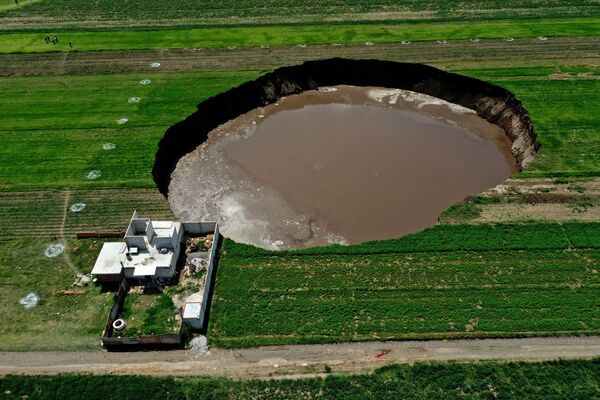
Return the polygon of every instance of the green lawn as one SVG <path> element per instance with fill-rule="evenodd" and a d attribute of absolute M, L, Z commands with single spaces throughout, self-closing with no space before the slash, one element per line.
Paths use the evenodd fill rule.
<path fill-rule="evenodd" d="M 599 396 L 600 360 L 594 360 L 550 361 L 535 363 L 514 362 L 510 363 L 491 362 L 467 363 L 420 363 L 413 365 L 392 365 L 381 368 L 370 374 L 330 375 L 324 378 L 255 380 L 232 380 L 224 378 L 117 376 L 103 375 L 15 376 L 0 377 L 0 397 L 7 399 L 52 400 L 80 398 L 98 399 L 115 397 L 132 400 L 171 399 L 209 399 L 213 400 L 238 398 L 247 399 L 373 399 L 377 400 L 398 399 L 513 399 L 517 400 L 540 399 L 593 399 Z M 306 373 L 324 372 L 307 366 Z"/>
<path fill-rule="evenodd" d="M 10 78 L 0 79 L 0 108 L 4 110 L 0 119 L 0 138 L 3 144 L 0 148 L 0 189 L 123 187 L 154 187 L 151 170 L 158 143 L 168 127 L 193 112 L 198 102 L 257 76 L 257 72 L 240 71 L 229 73 L 191 73 L 169 74 L 162 73 Z M 93 170 L 101 171 L 101 176 L 93 180 L 86 179 L 86 174 Z M 113 150 L 103 150 L 105 142 L 117 145 Z M 140 102 L 131 104 L 127 101 L 131 97 L 140 97 Z M 147 86 L 139 83 L 143 79 L 149 79 L 153 82 Z M 121 126 L 116 121 L 126 117 L 129 121 Z"/>
<path fill-rule="evenodd" d="M 127 296 L 122 311 L 124 313 L 123 317 L 127 322 L 127 326 L 125 330 L 118 335 L 128 337 L 142 335 L 155 335 L 179 333 L 179 325 L 175 317 L 175 306 L 171 298 L 168 294 L 154 293 L 134 293 L 130 292 Z"/>
<path fill-rule="evenodd" d="M 209 336 L 215 345 L 223 347 L 242 347 L 262 345 L 350 340 L 448 338 L 459 337 L 489 337 L 572 334 L 577 333 L 600 334 L 600 320 L 598 312 L 600 289 L 600 224 L 568 224 L 541 223 L 518 225 L 439 226 L 403 238 L 354 246 L 334 246 L 287 252 L 270 252 L 226 241 L 218 272 Z"/>
<path fill-rule="evenodd" d="M 48 244 L 59 242 L 65 243 L 63 239 L 51 238 L 41 239 L 32 238 L 0 243 L 0 320 L 0 351 L 95 349 L 99 347 L 99 341 L 113 298 L 112 294 L 101 293 L 97 287 L 90 285 L 86 288 L 72 287 L 76 272 L 90 273 L 100 248 L 100 244 L 90 240 L 78 241 L 70 239 L 66 241 L 68 254 L 73 265 L 70 266 L 64 254 L 54 258 L 45 257 L 44 252 Z M 41 298 L 39 305 L 32 309 L 25 309 L 18 301 L 30 292 L 36 292 Z M 70 295 L 61 295 L 62 290 L 82 290 L 84 294 Z"/>
<path fill-rule="evenodd" d="M 96 31 L 60 31 L 28 33 L 5 33 L 0 36 L 0 53 L 66 51 L 129 50 L 173 48 L 223 48 L 233 46 L 293 46 L 299 44 L 363 44 L 367 42 L 382 43 L 407 41 L 441 40 L 464 40 L 477 37 L 482 39 L 523 38 L 534 41 L 537 36 L 555 37 L 586 36 L 600 36 L 600 18 L 577 18 L 514 20 L 496 20 L 461 22 L 432 22 L 323 25 L 291 25 L 248 27 L 213 27 L 159 30 L 130 31 L 126 30 Z M 59 36 L 59 45 L 45 44 L 44 37 L 47 33 Z M 73 43 L 73 48 L 69 47 L 69 42 Z"/>

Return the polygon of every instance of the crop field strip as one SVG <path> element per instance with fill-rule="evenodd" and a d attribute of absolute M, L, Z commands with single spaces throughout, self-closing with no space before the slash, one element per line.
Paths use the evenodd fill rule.
<path fill-rule="evenodd" d="M 383 0 L 375 2 L 342 1 L 338 0 L 319 1 L 315 0 L 260 1 L 254 0 L 244 1 L 190 0 L 174 4 L 158 0 L 146 0 L 133 3 L 126 3 L 104 0 L 92 2 L 81 0 L 52 0 L 16 7 L 0 15 L 3 29 L 38 29 L 50 27 L 81 27 L 86 28 L 118 26 L 151 27 L 186 25 L 244 24 L 303 23 L 329 23 L 338 21 L 409 20 L 453 20 L 457 21 L 499 18 L 521 19 L 551 17 L 573 17 L 600 14 L 600 6 L 594 0 L 566 0 L 488 1 L 484 3 L 474 0 L 455 2 L 440 2 L 435 0 L 403 1 Z"/>
<path fill-rule="evenodd" d="M 318 398 L 335 399 L 436 399 L 484 399 L 493 398 L 527 400 L 532 399 L 591 399 L 597 397 L 598 390 L 597 383 L 600 372 L 600 360 L 570 360 L 534 362 L 424 363 L 409 365 L 388 365 L 368 374 L 356 374 L 344 375 L 335 373 L 324 377 L 314 377 L 307 379 L 254 379 L 236 380 L 224 378 L 167 377 L 92 375 L 80 375 L 68 374 L 52 376 L 35 376 L 13 375 L 0 378 L 0 388 L 12 397 L 36 400 L 48 399 L 57 400 L 88 397 L 92 387 L 98 398 L 118 397 L 133 400 L 155 398 L 229 399 L 234 398 L 263 399 L 314 399 Z M 309 365 L 304 373 L 313 374 L 322 372 Z"/>
<path fill-rule="evenodd" d="M 238 71 L 253 70 L 270 70 L 279 66 L 299 64 L 307 60 L 335 57 L 374 58 L 396 61 L 420 62 L 450 70 L 465 69 L 497 69 L 511 77 L 525 68 L 539 67 L 550 68 L 555 73 L 569 72 L 569 67 L 583 68 L 600 66 L 596 51 L 600 46 L 600 37 L 581 37 L 576 38 L 553 38 L 543 42 L 533 39 L 523 39 L 508 43 L 502 40 L 482 40 L 476 43 L 465 41 L 451 41 L 445 44 L 439 44 L 435 41 L 417 42 L 406 45 L 399 43 L 378 44 L 374 46 L 356 45 L 348 46 L 315 45 L 303 49 L 296 46 L 278 46 L 265 49 L 258 47 L 227 49 L 181 49 L 134 51 L 106 51 L 55 53 L 36 53 L 0 54 L 0 76 L 65 75 L 80 75 L 104 73 L 147 72 L 150 63 L 160 60 L 162 72 Z M 515 68 L 507 67 L 515 64 Z"/>
<path fill-rule="evenodd" d="M 155 189 L 137 188 L 122 189 L 6 191 L 0 193 L 0 240 L 59 237 L 61 233 L 65 196 L 69 196 L 69 206 L 80 202 L 87 206 L 80 212 L 67 212 L 64 227 L 64 234 L 71 237 L 78 231 L 121 231 L 126 225 L 132 213 L 132 204 L 140 214 L 156 219 L 173 219 L 166 199 Z M 558 183 L 551 179 L 513 179 L 505 183 L 502 195 L 492 191 L 484 195 L 473 198 L 484 218 L 474 215 L 464 218 L 442 218 L 441 223 L 484 223 L 491 213 L 501 213 L 494 222 L 505 222 L 512 221 L 510 213 L 502 210 L 512 207 L 519 210 L 526 206 L 532 207 L 531 213 L 518 222 L 525 222 L 534 219 L 544 219 L 544 206 L 564 206 L 560 221 L 586 221 L 595 220 L 588 215 L 595 215 L 600 201 L 600 178 L 581 180 L 573 179 Z M 45 224 L 38 224 L 42 219 Z"/>
<path fill-rule="evenodd" d="M 546 224 L 483 226 L 440 226 L 394 241 L 375 242 L 357 246 L 301 250 L 287 253 L 270 253 L 227 241 L 220 266 L 209 336 L 217 346 L 232 347 L 344 340 L 413 339 L 461 337 L 488 337 L 571 334 L 575 333 L 600 334 L 597 297 L 600 293 L 600 223 L 586 224 Z"/>
<path fill-rule="evenodd" d="M 150 173 L 157 144 L 167 127 L 193 112 L 197 101 L 225 90 L 257 75 L 255 72 L 227 73 L 165 74 L 161 73 L 59 77 L 9 78 L 0 82 L 0 105 L 5 112 L 0 120 L 0 137 L 4 145 L 0 149 L 0 188 L 5 189 L 136 187 L 154 187 Z M 85 180 L 85 174 L 92 170 L 99 170 L 102 174 L 97 180 Z M 103 150 L 104 143 L 116 144 L 113 150 Z M 151 77 L 152 84 L 142 86 L 139 81 Z M 140 97 L 139 103 L 128 103 L 129 97 Z M 116 123 L 119 118 L 128 118 L 128 123 L 121 125 Z"/>
<path fill-rule="evenodd" d="M 0 35 L 0 53 L 57 52 L 115 50 L 135 50 L 189 48 L 226 48 L 270 46 L 315 45 L 364 45 L 370 42 L 375 44 L 390 43 L 429 41 L 484 39 L 502 39 L 511 38 L 505 43 L 513 43 L 513 39 L 546 41 L 536 38 L 577 37 L 592 37 L 600 35 L 600 18 L 588 18 L 570 19 L 492 20 L 484 21 L 416 23 L 386 23 L 335 25 L 295 25 L 244 27 L 212 27 L 165 30 L 64 31 L 27 33 L 23 32 L 13 33 L 9 32 Z M 49 44 L 44 41 L 44 36 L 47 32 L 60 38 L 58 45 Z"/>
<path fill-rule="evenodd" d="M 72 238 L 77 231 L 115 231 L 120 232 L 124 230 L 135 208 L 142 215 L 155 219 L 165 219 L 169 220 L 173 218 L 165 198 L 156 189 L 142 189 L 132 188 L 126 190 L 110 189 L 59 191 L 10 191 L 0 192 L 0 241 L 27 238 L 47 238 L 60 236 L 62 223 L 65 197 L 69 194 L 69 206 L 81 202 L 87 206 L 80 212 L 67 211 L 64 229 L 64 234 Z"/>

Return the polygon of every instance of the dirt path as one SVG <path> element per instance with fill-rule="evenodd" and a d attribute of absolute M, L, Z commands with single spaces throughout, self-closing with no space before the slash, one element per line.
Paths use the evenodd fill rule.
<path fill-rule="evenodd" d="M 315 45 L 304 48 L 293 46 L 277 46 L 265 49 L 257 47 L 242 47 L 234 50 L 224 49 L 179 49 L 124 51 L 107 51 L 25 54 L 0 54 L 0 76 L 64 75 L 78 75 L 108 73 L 154 72 L 149 65 L 153 62 L 161 62 L 160 72 L 267 70 L 286 65 L 298 64 L 305 61 L 332 57 L 375 58 L 394 61 L 419 62 L 441 67 L 457 69 L 476 68 L 496 68 L 514 64 L 523 65 L 523 60 L 531 60 L 528 65 L 555 65 L 558 58 L 560 65 L 598 65 L 597 51 L 600 41 L 598 37 L 566 37 L 544 42 L 537 41 L 533 38 L 517 40 L 509 44 L 502 40 L 483 40 L 477 43 L 460 40 L 441 45 L 434 41 L 417 42 L 406 45 L 399 43 L 386 43 L 373 46 L 355 45 L 341 46 Z M 569 73 L 559 79 L 573 79 Z"/>
<path fill-rule="evenodd" d="M 365 342 L 319 345 L 276 346 L 234 350 L 214 349 L 208 355 L 200 356 L 186 350 L 157 352 L 109 353 L 104 351 L 0 353 L 0 375 L 11 374 L 54 374 L 67 372 L 103 374 L 116 374 L 224 376 L 235 378 L 257 378 L 306 377 L 320 375 L 326 366 L 330 366 L 333 372 L 357 373 L 367 372 L 390 363 L 410 363 L 426 361 L 524 360 L 535 361 L 562 358 L 590 358 L 600 356 L 600 337 L 571 337 L 435 341 Z"/>
<path fill-rule="evenodd" d="M 66 190 L 64 202 L 63 206 L 62 219 L 60 227 L 60 236 L 62 240 L 66 245 L 67 239 L 65 234 L 65 230 L 66 220 L 68 216 L 69 204 L 71 196 L 71 192 Z M 81 274 L 81 272 L 73 263 L 70 257 L 70 250 L 68 245 L 63 254 L 65 261 L 70 268 L 72 269 L 75 274 Z"/>

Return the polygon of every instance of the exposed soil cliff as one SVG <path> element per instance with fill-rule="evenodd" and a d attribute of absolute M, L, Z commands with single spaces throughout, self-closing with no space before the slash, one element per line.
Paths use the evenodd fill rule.
<path fill-rule="evenodd" d="M 348 85 L 398 88 L 426 94 L 475 110 L 479 116 L 501 127 L 513 143 L 511 149 L 519 169 L 525 168 L 540 147 L 528 114 L 518 99 L 506 89 L 475 79 L 443 71 L 426 65 L 374 60 L 335 59 L 305 62 L 301 65 L 281 68 L 200 103 L 197 111 L 184 120 L 170 127 L 159 144 L 153 169 L 153 177 L 161 193 L 168 195 L 170 179 L 179 159 L 205 141 L 210 131 L 229 120 L 256 108 L 276 102 L 279 98 L 326 86 Z"/>

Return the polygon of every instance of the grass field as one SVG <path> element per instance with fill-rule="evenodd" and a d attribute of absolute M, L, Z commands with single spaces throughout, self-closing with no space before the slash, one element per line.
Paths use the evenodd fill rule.
<path fill-rule="evenodd" d="M 370 4 L 336 1 L 323 2 L 189 1 L 177 5 L 152 0 L 130 3 L 49 0 L 30 3 L 0 2 L 0 251 L 0 319 L 0 350 L 96 348 L 111 298 L 91 287 L 78 296 L 62 296 L 60 292 L 71 288 L 76 271 L 90 272 L 100 243 L 71 239 L 78 230 L 123 230 L 134 209 L 144 216 L 172 219 L 166 200 L 156 191 L 150 173 L 157 144 L 167 127 L 192 113 L 199 102 L 279 66 L 333 56 L 421 62 L 502 85 L 515 93 L 528 109 L 543 148 L 530 166 L 505 185 L 504 192 L 475 197 L 445 213 L 440 226 L 411 237 L 377 243 L 275 254 L 227 242 L 218 280 L 211 329 L 212 343 L 227 347 L 261 344 L 315 342 L 382 338 L 583 334 L 599 334 L 598 301 L 600 253 L 598 223 L 600 201 L 600 56 L 600 5 L 594 0 L 457 2 L 384 0 Z M 67 244 L 67 253 L 51 260 L 42 255 L 47 244 L 59 241 Z M 31 290 L 41 294 L 42 304 L 27 311 L 17 301 Z M 60 36 L 59 46 L 44 43 L 46 33 Z M 87 204 L 84 210 L 75 214 L 67 208 L 78 201 Z M 101 175 L 92 181 L 85 176 L 96 169 Z M 151 62 L 162 62 L 159 69 L 150 68 Z"/>
<path fill-rule="evenodd" d="M 92 285 L 82 288 L 71 286 L 75 279 L 75 274 L 79 272 L 89 273 L 100 250 L 101 244 L 91 240 L 77 241 L 70 239 L 66 241 L 30 238 L 0 243 L 0 314 L 3 322 L 0 326 L 0 351 L 83 349 L 97 348 L 113 297 L 112 293 L 101 293 L 99 289 Z M 71 267 L 63 255 L 52 259 L 44 257 L 44 251 L 49 242 L 65 242 L 70 255 Z M 36 292 L 40 297 L 40 304 L 36 307 L 28 310 L 19 304 L 19 300 L 31 292 Z M 82 294 L 62 295 L 64 290 L 82 291 Z"/>
<path fill-rule="evenodd" d="M 227 241 L 220 265 L 209 337 L 219 347 L 241 347 L 273 344 L 349 340 L 546 335 L 550 334 L 600 333 L 596 299 L 600 293 L 600 224 L 538 224 L 517 225 L 440 226 L 396 240 L 368 243 L 357 246 L 334 246 L 282 253 L 265 251 Z"/>
<path fill-rule="evenodd" d="M 330 0 L 326 1 L 308 0 L 265 1 L 249 0 L 206 1 L 194 0 L 171 2 L 156 0 L 146 0 L 135 2 L 120 2 L 105 0 L 91 2 L 82 0 L 53 0 L 22 6 L 4 13 L 0 18 L 3 29 L 41 29 L 53 26 L 86 27 L 129 26 L 136 27 L 185 25 L 246 24 L 268 24 L 285 22 L 302 23 L 319 23 L 336 21 L 405 20 L 421 19 L 432 20 L 465 20 L 499 18 L 510 19 L 599 15 L 600 7 L 594 0 L 512 0 L 508 1 L 490 0 L 484 2 L 469 0 L 441 2 L 437 0 L 380 0 L 376 2 Z"/>
<path fill-rule="evenodd" d="M 538 363 L 505 363 L 483 362 L 470 364 L 444 363 L 424 363 L 412 365 L 393 365 L 376 370 L 373 374 L 339 375 L 330 375 L 324 378 L 301 379 L 253 380 L 237 381 L 220 378 L 215 379 L 159 377 L 72 375 L 49 376 L 8 376 L 0 378 L 0 397 L 8 399 L 40 399 L 105 398 L 116 397 L 133 400 L 177 398 L 216 399 L 246 398 L 251 399 L 408 399 L 533 399 L 590 399 L 598 397 L 598 384 L 600 377 L 600 362 L 596 359 L 584 361 L 557 361 Z M 307 366 L 307 373 L 318 372 Z"/>
<path fill-rule="evenodd" d="M 179 332 L 179 326 L 175 318 L 175 306 L 170 296 L 166 294 L 156 293 L 130 293 L 126 297 L 123 309 L 123 317 L 128 323 L 128 327 L 119 335 L 126 336 L 151 335 L 157 335 L 175 333 Z"/>
<path fill-rule="evenodd" d="M 537 36 L 554 37 L 580 37 L 600 35 L 600 18 L 557 18 L 522 20 L 493 20 L 460 22 L 343 24 L 337 25 L 290 25 L 247 27 L 213 27 L 178 29 L 133 31 L 129 30 L 101 31 L 52 31 L 47 34 L 59 36 L 59 43 L 55 45 L 46 43 L 44 37 L 46 33 L 6 33 L 0 36 L 0 53 L 70 51 L 86 51 L 135 49 L 194 48 L 254 47 L 263 46 L 292 46 L 300 44 L 314 45 L 339 43 L 345 45 L 410 41 L 453 40 L 467 40 L 471 38 L 490 39 L 502 39 L 508 37 L 516 39 L 525 38 L 535 41 Z"/>
<path fill-rule="evenodd" d="M 0 106 L 4 111 L 0 124 L 0 137 L 3 143 L 0 153 L 0 189 L 120 187 L 154 187 L 150 173 L 157 144 L 167 127 L 193 112 L 198 101 L 209 97 L 256 76 L 255 72 L 243 72 L 231 73 L 205 73 L 173 74 L 151 73 L 143 74 L 53 77 L 8 78 L 0 81 Z M 94 180 L 85 179 L 90 170 L 101 170 L 101 176 Z M 102 146 L 111 142 L 116 148 L 106 151 Z M 130 97 L 139 97 L 139 103 L 128 103 Z M 153 83 L 146 85 L 140 84 L 141 79 L 150 79 Z M 129 121 L 121 126 L 116 121 L 126 117 Z"/>

